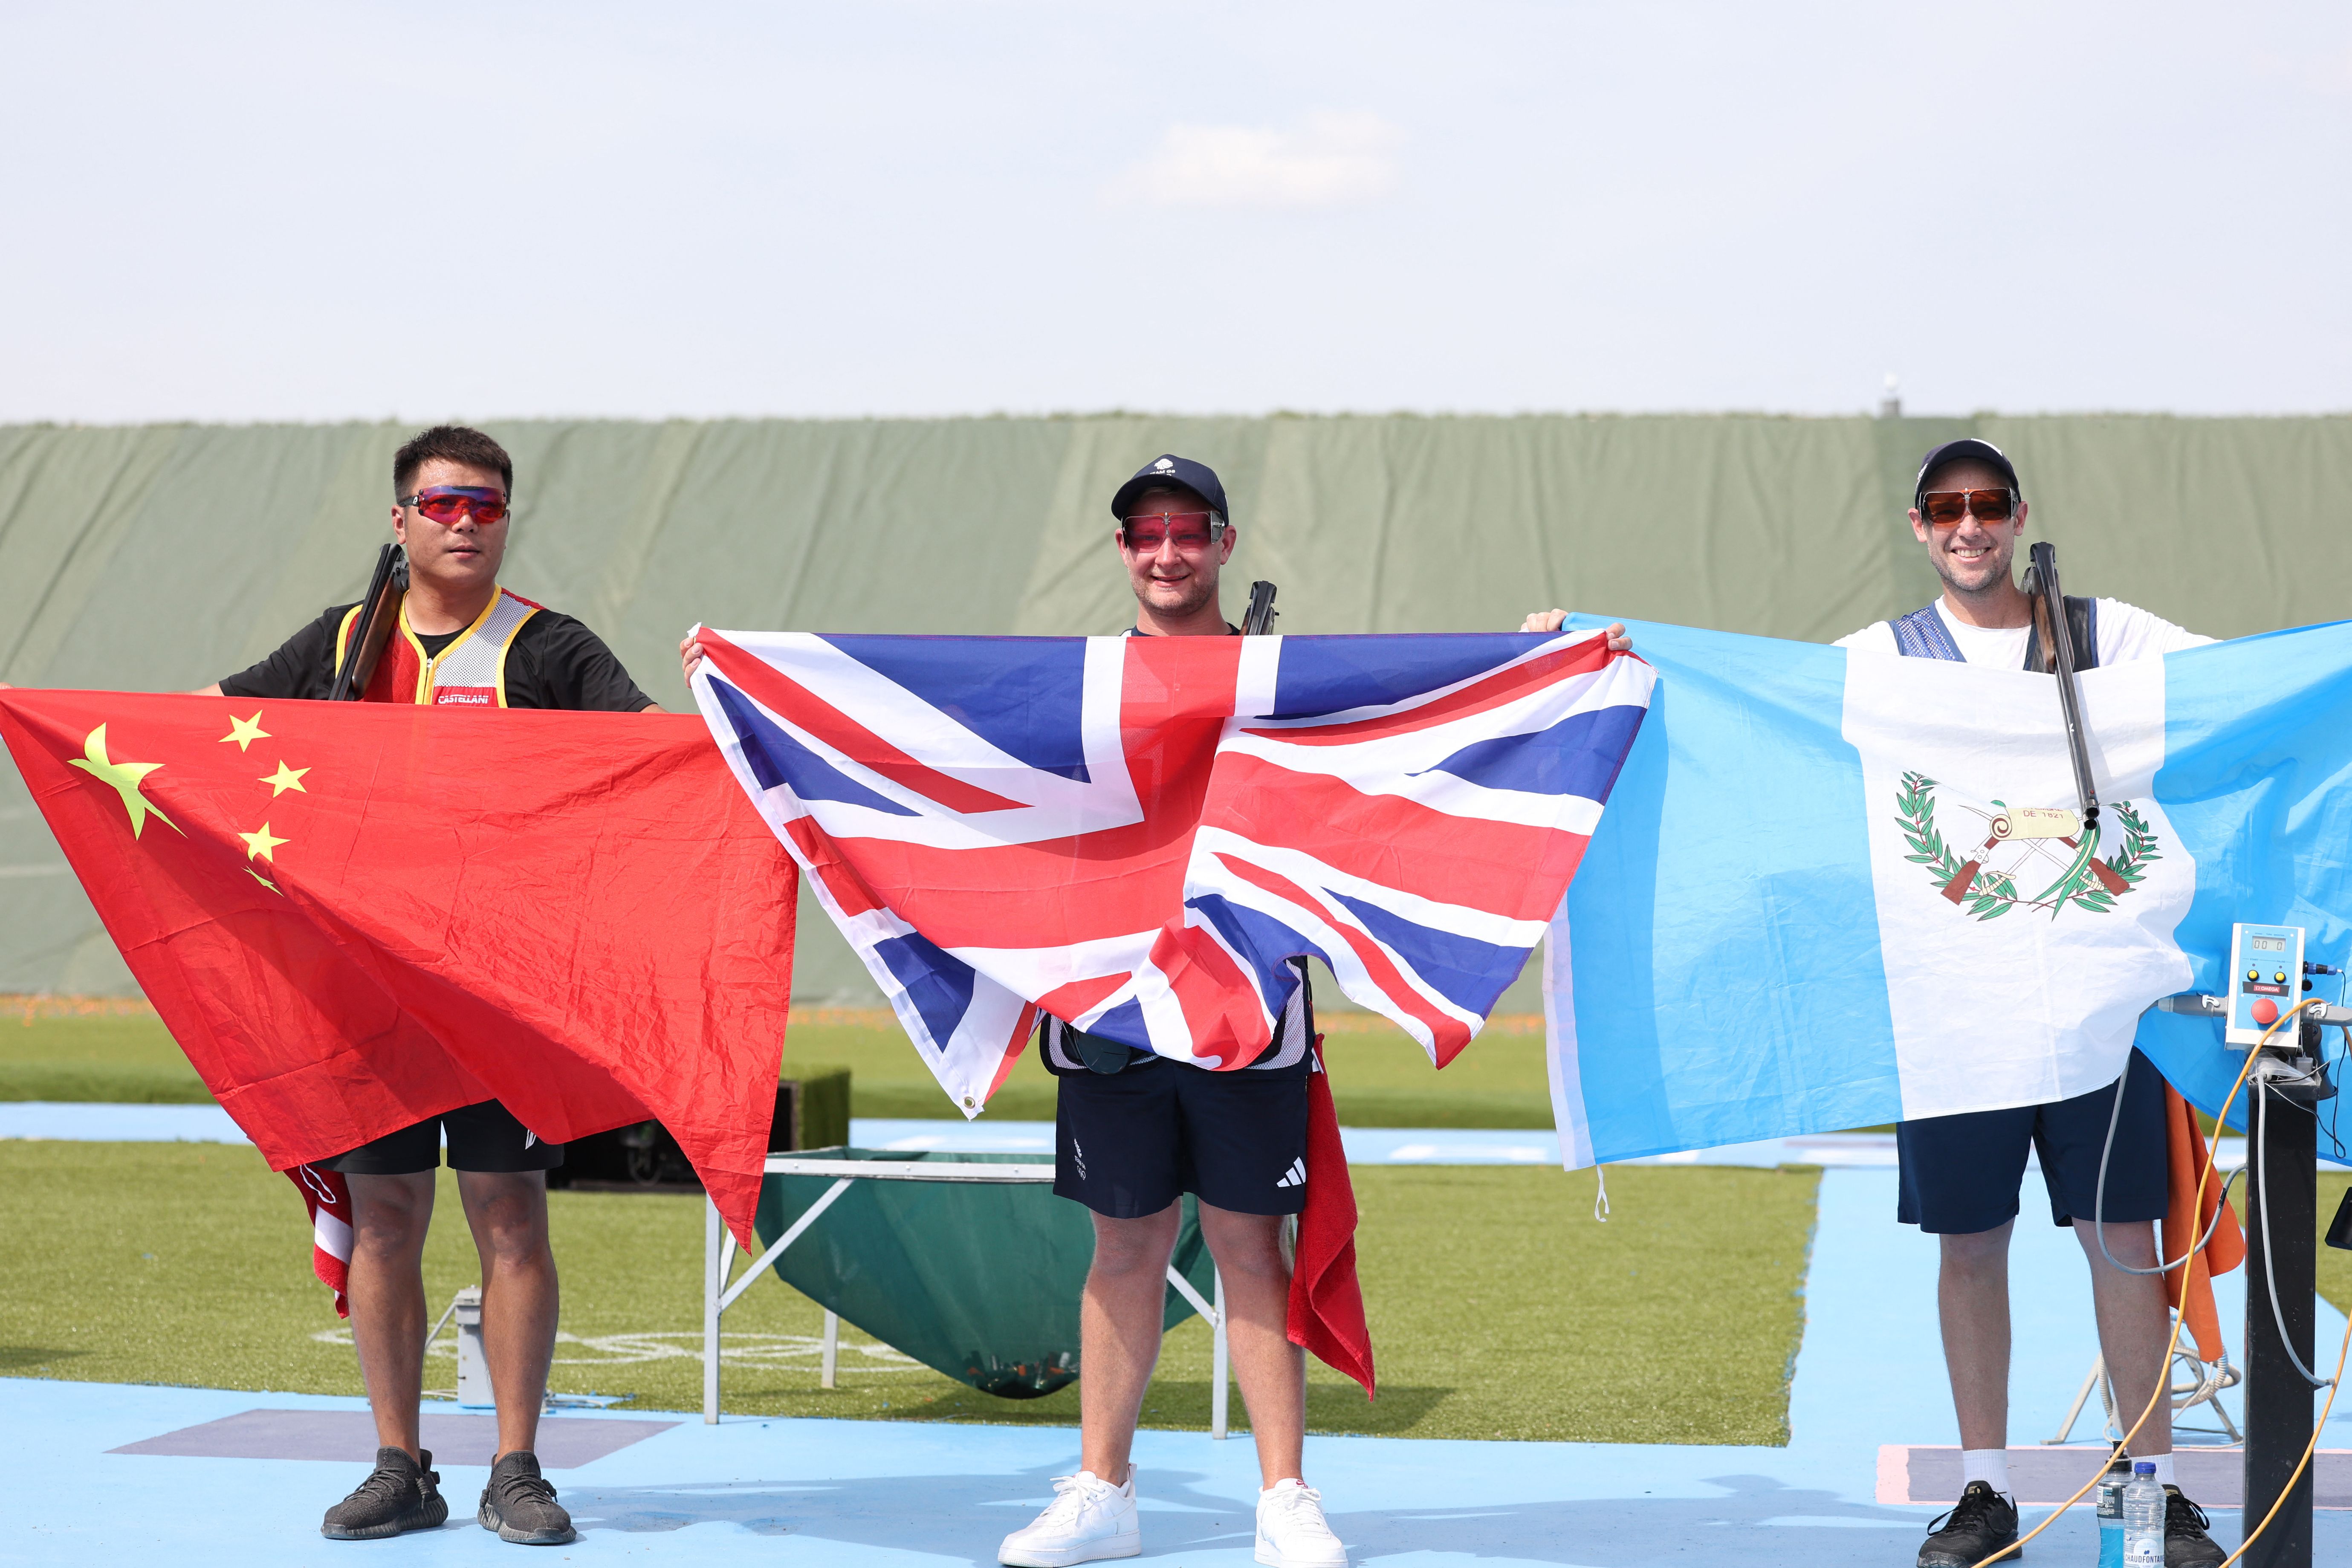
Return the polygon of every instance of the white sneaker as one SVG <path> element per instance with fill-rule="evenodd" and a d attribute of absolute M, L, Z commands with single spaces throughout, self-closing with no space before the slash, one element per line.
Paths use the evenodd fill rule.
<path fill-rule="evenodd" d="M 1001 1544 L 998 1562 L 1017 1568 L 1062 1568 L 1096 1560 L 1134 1556 L 1141 1552 L 1133 1466 L 1124 1487 L 1114 1487 L 1089 1471 L 1052 1480 L 1057 1497 L 1031 1525 L 1009 1534 Z"/>
<path fill-rule="evenodd" d="M 1322 1510 L 1320 1492 L 1294 1478 L 1278 1481 L 1275 1487 L 1261 1491 L 1256 1512 L 1255 1562 L 1272 1568 L 1347 1568 L 1347 1550 L 1329 1529 Z"/>

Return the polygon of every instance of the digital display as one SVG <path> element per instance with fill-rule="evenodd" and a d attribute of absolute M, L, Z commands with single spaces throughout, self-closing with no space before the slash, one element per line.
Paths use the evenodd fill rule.
<path fill-rule="evenodd" d="M 2250 945 L 2255 952 L 2283 952 L 2286 950 L 2287 942 L 2283 937 L 2254 935 L 2250 937 Z"/>

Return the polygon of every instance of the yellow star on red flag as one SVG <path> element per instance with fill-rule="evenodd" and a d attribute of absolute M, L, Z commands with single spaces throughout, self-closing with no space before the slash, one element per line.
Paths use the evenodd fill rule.
<path fill-rule="evenodd" d="M 116 763 L 109 757 L 105 724 L 101 723 L 86 737 L 86 758 L 68 760 L 70 765 L 89 773 L 118 791 L 128 812 L 136 840 L 142 834 L 145 817 L 151 813 L 176 831 L 184 834 L 170 817 L 142 795 L 142 785 L 145 776 L 163 765 L 152 763 Z"/>
<path fill-rule="evenodd" d="M 303 793 L 308 793 L 301 781 L 310 768 L 293 770 L 281 759 L 274 774 L 262 777 L 259 782 L 272 786 L 273 799 L 289 789 Z"/>
<path fill-rule="evenodd" d="M 291 840 L 272 836 L 268 824 L 265 822 L 257 832 L 237 834 L 248 846 L 248 859 L 258 858 L 274 864 L 274 848 Z"/>
<path fill-rule="evenodd" d="M 221 743 L 236 742 L 242 752 L 247 750 L 254 740 L 269 737 L 268 732 L 260 728 L 261 712 L 257 711 L 248 719 L 238 719 L 231 715 L 231 732 L 220 738 Z"/>

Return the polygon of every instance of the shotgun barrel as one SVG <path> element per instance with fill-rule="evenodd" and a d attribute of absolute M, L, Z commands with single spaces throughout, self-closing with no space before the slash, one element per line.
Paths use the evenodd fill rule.
<path fill-rule="evenodd" d="M 363 694 L 395 624 L 408 582 L 407 563 L 400 544 L 388 542 L 382 548 L 357 622 L 331 689 L 330 700 L 357 700 Z"/>
<path fill-rule="evenodd" d="M 2096 833 L 2100 808 L 2091 770 L 2076 680 L 2076 662 L 2070 625 L 2055 563 L 2054 544 L 2041 541 L 2031 546 L 2032 579 L 2028 585 L 2032 591 L 2042 647 L 2051 652 L 2086 834 Z"/>

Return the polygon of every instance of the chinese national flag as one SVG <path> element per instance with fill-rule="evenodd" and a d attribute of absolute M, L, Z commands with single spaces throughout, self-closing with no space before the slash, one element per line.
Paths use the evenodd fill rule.
<path fill-rule="evenodd" d="M 751 1237 L 785 1026 L 796 885 L 793 865 L 729 774 L 701 718 L 26 689 L 0 691 L 0 734 L 132 973 L 208 1086 L 275 1168 L 289 1171 L 457 1106 L 496 1097 L 541 1139 L 562 1142 L 655 1116 L 672 1131 L 739 1238 Z"/>

